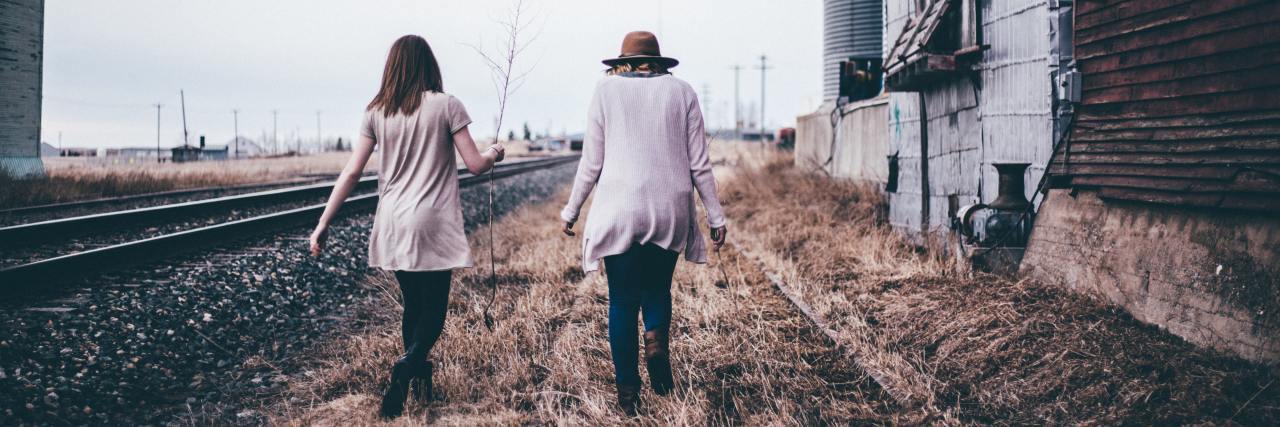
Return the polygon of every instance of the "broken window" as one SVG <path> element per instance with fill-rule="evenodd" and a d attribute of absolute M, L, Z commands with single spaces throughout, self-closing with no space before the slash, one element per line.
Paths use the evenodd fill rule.
<path fill-rule="evenodd" d="M 886 59 L 886 85 L 890 90 L 913 91 L 934 82 L 973 72 L 974 66 L 987 46 L 982 45 L 979 11 L 976 0 L 930 0 L 922 10 L 909 18 Z"/>

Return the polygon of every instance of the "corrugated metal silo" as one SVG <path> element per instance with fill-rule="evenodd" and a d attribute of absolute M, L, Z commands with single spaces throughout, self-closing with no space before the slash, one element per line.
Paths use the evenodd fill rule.
<path fill-rule="evenodd" d="M 853 57 L 862 58 L 878 58 L 882 57 L 883 11 L 883 0 L 824 0 L 824 99 L 829 100 L 835 99 L 839 89 L 839 63 Z"/>
<path fill-rule="evenodd" d="M 43 169 L 40 156 L 41 86 L 42 73 L 44 0 L 0 0 L 0 98 L 5 101 L 0 103 L 0 170 L 19 176 L 42 175 Z"/>

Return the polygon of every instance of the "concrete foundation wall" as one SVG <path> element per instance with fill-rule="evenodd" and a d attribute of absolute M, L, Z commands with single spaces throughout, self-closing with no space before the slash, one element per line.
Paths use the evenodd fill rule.
<path fill-rule="evenodd" d="M 40 158 L 40 142 L 44 0 L 0 0 L 0 101 L 0 150 L 0 173 L 7 173 L 19 176 L 43 175 L 43 167 Z"/>
<path fill-rule="evenodd" d="M 1023 274 L 1082 293 L 1093 295 L 1127 309 L 1135 318 L 1156 325 L 1195 344 L 1219 349 L 1250 360 L 1274 363 L 1280 360 L 1280 216 L 1190 209 L 1131 202 L 1104 201 L 1091 192 L 1082 192 L 1073 197 L 1064 190 L 1052 190 L 1041 208 L 1022 265 Z"/>
<path fill-rule="evenodd" d="M 797 132 L 795 165 L 803 170 L 822 170 L 834 177 L 885 184 L 888 176 L 887 141 L 888 112 L 887 107 L 887 96 L 848 104 L 844 107 L 836 128 L 832 128 L 832 111 L 835 107 L 829 102 L 814 113 L 797 118 Z M 837 133 L 833 145 L 832 130 Z"/>

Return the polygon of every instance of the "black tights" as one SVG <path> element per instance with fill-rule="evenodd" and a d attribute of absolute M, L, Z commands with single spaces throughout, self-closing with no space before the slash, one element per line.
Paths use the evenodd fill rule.
<path fill-rule="evenodd" d="M 432 348 L 442 333 L 447 313 L 448 299 L 451 283 L 451 270 L 418 272 L 408 271 L 396 271 L 395 275 L 403 295 L 403 306 L 402 335 L 407 359 L 416 363 L 425 362 Z"/>

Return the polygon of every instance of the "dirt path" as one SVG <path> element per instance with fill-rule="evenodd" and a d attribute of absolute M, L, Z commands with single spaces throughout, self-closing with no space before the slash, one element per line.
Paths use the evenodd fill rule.
<path fill-rule="evenodd" d="M 480 306 L 489 299 L 485 284 L 487 268 L 461 272 L 455 282 L 446 334 L 432 355 L 437 365 L 436 401 L 425 407 L 411 402 L 409 412 L 396 423 L 484 424 L 568 423 L 573 424 L 613 424 L 623 420 L 615 405 L 606 334 L 607 290 L 601 274 L 584 275 L 578 267 L 578 240 L 558 236 L 558 201 L 524 208 L 500 222 L 501 291 L 494 307 L 494 331 L 485 330 Z M 679 390 L 667 398 L 645 392 L 641 424 L 836 424 L 889 422 L 900 412 L 893 400 L 818 333 L 770 284 L 754 264 L 729 247 L 722 255 L 723 268 L 681 263 L 675 278 L 672 352 Z M 323 364 L 293 383 L 287 399 L 272 408 L 276 422 L 295 424 L 374 424 L 378 396 L 386 381 L 386 367 L 398 350 L 393 292 L 387 291 L 386 327 L 358 334 L 332 347 Z M 484 265 L 488 248 L 478 241 L 473 245 L 478 264 Z M 378 277 L 371 286 L 394 288 L 393 282 Z"/>

